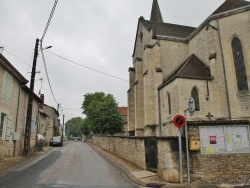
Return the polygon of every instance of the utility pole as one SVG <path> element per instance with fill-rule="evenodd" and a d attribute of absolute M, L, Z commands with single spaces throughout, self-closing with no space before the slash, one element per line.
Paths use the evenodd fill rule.
<path fill-rule="evenodd" d="M 36 68 L 36 64 L 38 55 L 38 51 L 39 39 L 36 39 L 35 50 L 34 54 L 32 70 L 31 74 L 30 87 L 28 103 L 27 113 L 26 120 L 25 135 L 24 142 L 24 146 L 23 155 L 27 156 L 29 155 L 30 143 L 30 133 L 31 129 L 32 113 L 33 102 L 34 86 L 35 80 Z"/>
<path fill-rule="evenodd" d="M 64 118 L 65 116 L 63 114 L 63 119 L 62 132 L 62 144 L 64 140 Z"/>

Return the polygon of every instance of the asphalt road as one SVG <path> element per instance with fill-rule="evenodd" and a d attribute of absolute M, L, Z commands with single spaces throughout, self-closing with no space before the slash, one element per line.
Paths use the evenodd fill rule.
<path fill-rule="evenodd" d="M 123 173 L 116 167 L 87 144 L 80 142 L 68 142 L 62 147 L 55 147 L 51 153 L 45 157 L 38 158 L 18 168 L 6 175 L 0 178 L 0 188 L 33 188 L 42 187 L 51 188 L 49 187 L 58 188 L 56 187 L 65 188 L 76 188 L 80 187 L 87 188 L 133 188 L 138 187 L 127 180 Z"/>

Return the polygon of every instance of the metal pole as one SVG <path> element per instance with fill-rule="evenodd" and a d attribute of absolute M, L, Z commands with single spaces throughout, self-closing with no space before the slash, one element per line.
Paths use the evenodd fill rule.
<path fill-rule="evenodd" d="M 187 126 L 187 122 L 186 120 L 185 126 L 185 131 L 186 145 L 186 150 L 187 164 L 187 175 L 188 181 L 190 184 L 190 174 L 189 159 L 189 155 L 188 140 L 188 131 Z M 185 116 L 185 120 L 186 118 L 186 112 L 188 109 L 184 111 Z"/>
<path fill-rule="evenodd" d="M 65 116 L 63 114 L 63 119 L 62 132 L 62 143 L 64 140 L 64 118 Z"/>
<path fill-rule="evenodd" d="M 180 174 L 179 172 L 180 183 L 184 182 L 183 181 L 183 177 L 182 166 L 182 143 L 181 136 L 181 132 L 180 128 L 178 128 L 178 132 L 179 146 L 179 164 Z"/>

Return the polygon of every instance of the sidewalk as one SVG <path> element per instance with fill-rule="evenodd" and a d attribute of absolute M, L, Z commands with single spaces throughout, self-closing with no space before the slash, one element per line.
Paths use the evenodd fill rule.
<path fill-rule="evenodd" d="M 207 184 L 187 183 L 170 183 L 165 181 L 159 177 L 158 178 L 157 174 L 149 171 L 143 170 L 128 162 L 120 158 L 105 151 L 91 143 L 88 142 L 88 144 L 116 166 L 123 171 L 130 181 L 142 187 L 161 188 L 219 188 L 217 187 L 224 188 L 231 188 L 235 187 L 236 188 L 250 188 L 250 185 L 246 185 L 226 184 L 221 184 L 217 185 L 213 184 Z"/>
<path fill-rule="evenodd" d="M 35 152 L 31 152 L 29 155 L 29 157 L 23 156 L 19 156 L 15 157 L 5 158 L 0 160 L 0 177 L 5 176 L 3 175 L 7 174 L 13 170 L 41 156 L 48 153 L 52 148 L 48 146 L 44 146 L 42 151 Z"/>

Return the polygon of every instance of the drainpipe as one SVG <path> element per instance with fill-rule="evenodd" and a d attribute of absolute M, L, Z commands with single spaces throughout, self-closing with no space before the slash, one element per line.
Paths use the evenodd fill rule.
<path fill-rule="evenodd" d="M 17 132 L 18 118 L 19 112 L 20 98 L 21 88 L 25 86 L 26 85 L 21 85 L 19 88 L 18 97 L 18 101 L 16 115 L 16 121 L 15 128 L 15 132 Z M 13 156 L 16 157 L 16 140 L 14 140 L 14 151 Z"/>
<path fill-rule="evenodd" d="M 158 89 L 158 109 L 159 123 L 159 136 L 162 136 L 162 129 L 161 131 L 162 127 L 161 116 L 161 112 L 160 101 L 161 103 L 160 98 L 160 89 Z"/>
<path fill-rule="evenodd" d="M 223 69 L 225 82 L 226 89 L 227 103 L 228 108 L 229 120 L 233 119 L 231 117 L 231 113 L 230 104 L 229 97 L 228 86 L 226 72 L 224 57 L 223 51 L 222 48 L 221 34 L 220 29 L 219 23 L 218 19 L 216 19 L 218 27 L 218 31 L 219 37 L 220 46 L 222 58 Z"/>

